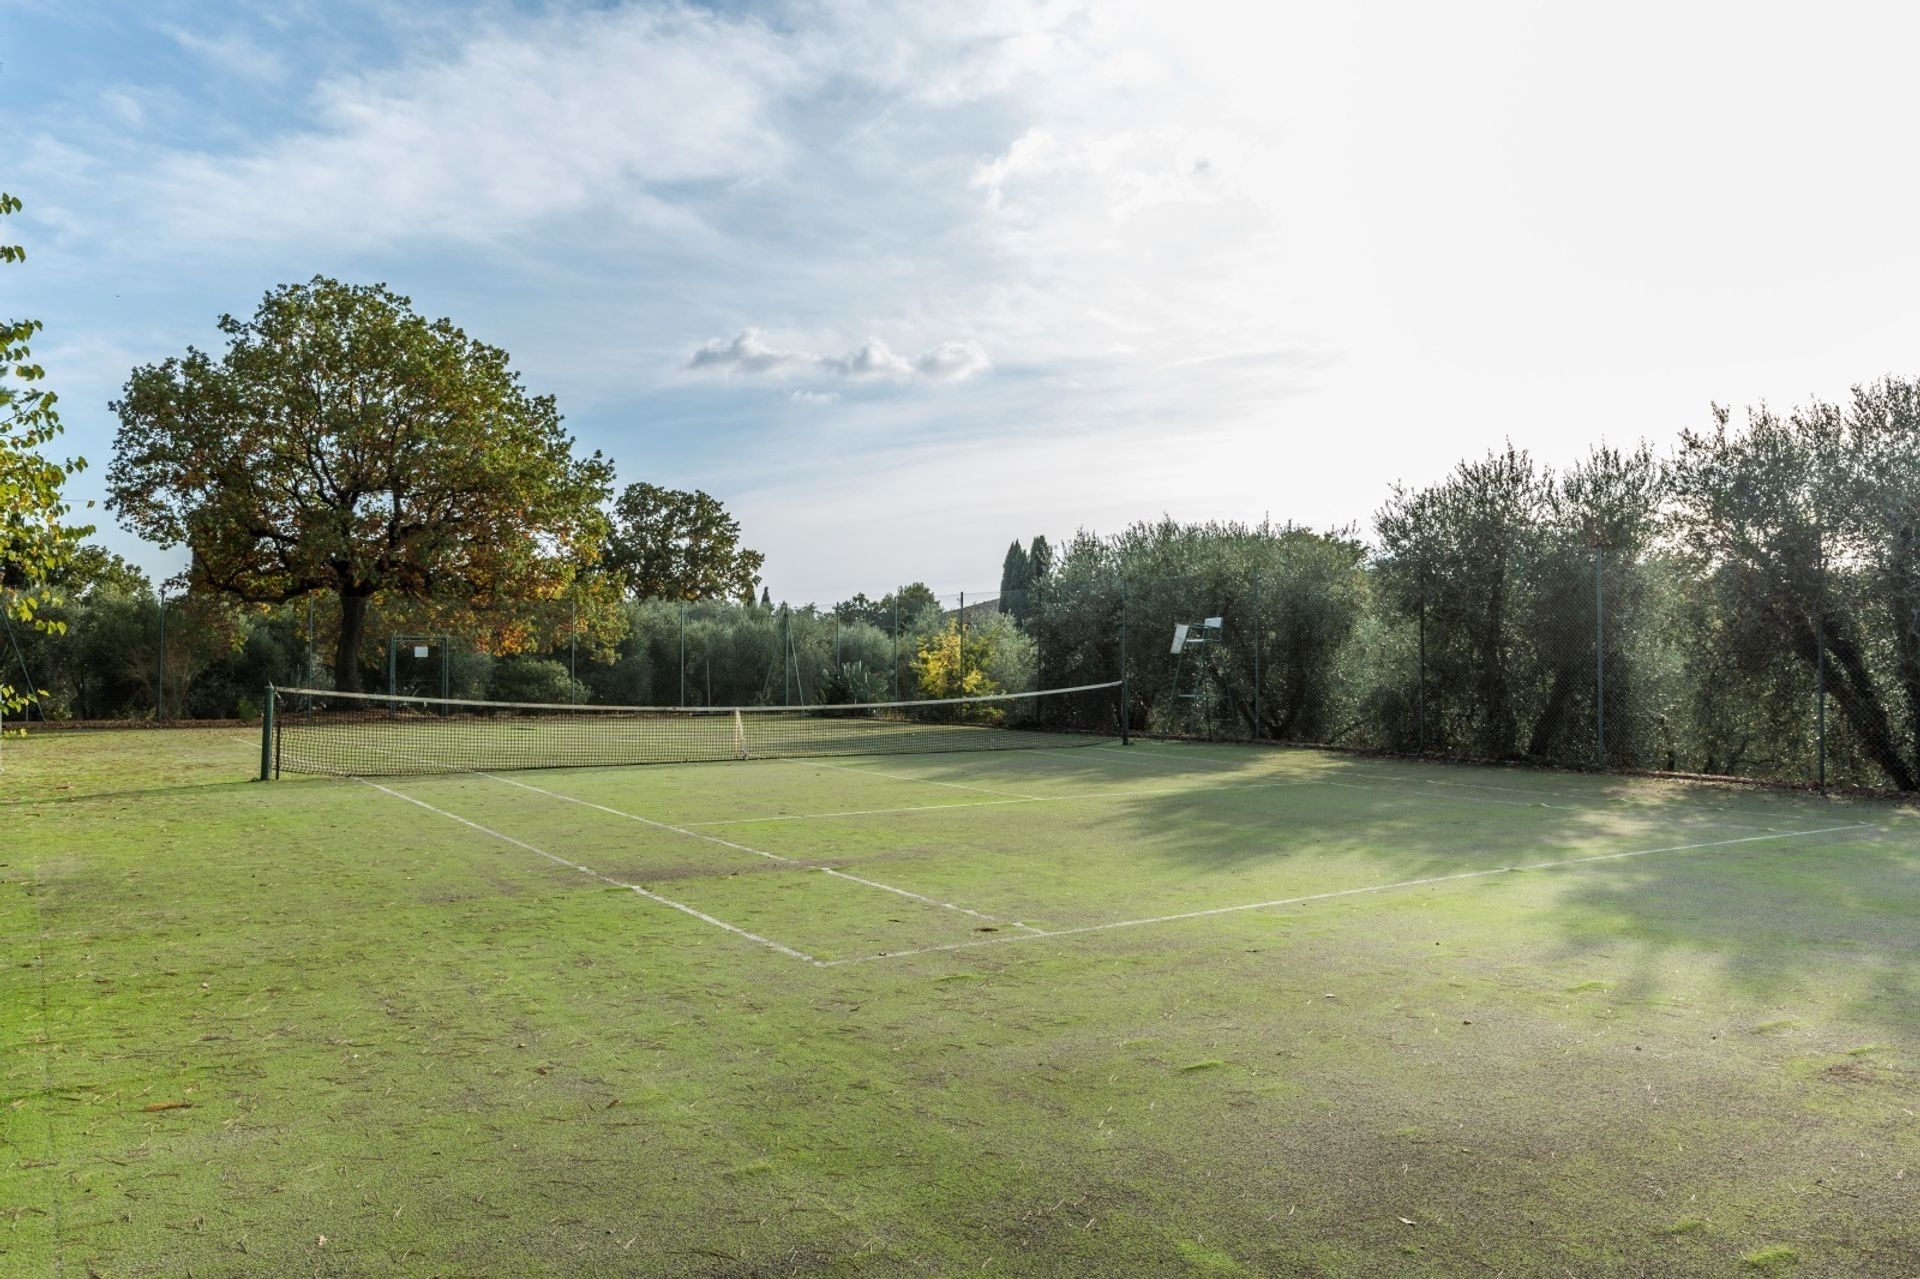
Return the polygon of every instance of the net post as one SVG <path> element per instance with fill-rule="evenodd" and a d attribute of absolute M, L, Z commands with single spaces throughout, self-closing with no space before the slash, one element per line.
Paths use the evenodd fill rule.
<path fill-rule="evenodd" d="M 274 734 L 276 691 L 273 684 L 267 686 L 262 716 L 261 750 L 259 780 L 266 781 L 271 780 L 272 764 L 272 746 Z"/>

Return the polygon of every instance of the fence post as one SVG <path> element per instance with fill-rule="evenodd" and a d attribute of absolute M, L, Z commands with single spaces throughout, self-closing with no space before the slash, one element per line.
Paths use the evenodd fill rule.
<path fill-rule="evenodd" d="M 315 634 L 314 599 L 310 592 L 307 597 L 307 651 L 306 670 L 304 683 L 307 688 L 314 688 L 316 681 L 315 658 Z"/>
<path fill-rule="evenodd" d="M 899 674 L 899 606 L 900 588 L 897 587 L 893 597 L 892 640 L 892 700 L 900 701 Z"/>
<path fill-rule="evenodd" d="M 1122 745 L 1130 745 L 1130 709 L 1129 694 L 1127 624 L 1127 593 L 1123 578 L 1120 589 L 1119 643 L 1120 687 L 1120 728 Z"/>
<path fill-rule="evenodd" d="M 578 699 L 577 671 L 578 597 L 577 599 L 577 588 L 572 599 L 572 624 L 569 637 L 569 699 Z"/>
<path fill-rule="evenodd" d="M 28 708 L 40 704 L 42 722 L 46 720 L 45 707 L 39 703 L 37 687 L 28 667 L 11 622 L 11 610 L 18 598 L 18 591 L 9 592 L 8 600 L 0 605 L 0 623 L 4 623 L 12 651 L 17 662 L 24 682 L 19 694 L 24 701 L 22 723 L 29 719 Z"/>
<path fill-rule="evenodd" d="M 1594 553 L 1595 647 L 1596 677 L 1595 693 L 1596 701 L 1596 766 L 1605 769 L 1607 763 L 1605 737 L 1605 657 L 1603 611 L 1604 604 L 1603 587 L 1604 547 L 1596 544 Z"/>
<path fill-rule="evenodd" d="M 1256 566 L 1252 575 L 1253 646 L 1252 662 L 1253 693 L 1252 740 L 1259 741 L 1262 735 L 1261 702 L 1261 652 L 1264 633 L 1263 619 L 1260 607 L 1260 573 Z"/>
<path fill-rule="evenodd" d="M 166 669 L 165 610 L 164 585 L 157 590 L 159 667 L 157 671 L 156 694 L 156 722 L 164 721 L 164 684 Z"/>
<path fill-rule="evenodd" d="M 678 705 L 684 708 L 687 704 L 686 685 L 686 603 L 684 599 L 680 601 L 678 618 L 679 628 L 678 655 Z"/>
<path fill-rule="evenodd" d="M 1416 697 L 1417 753 L 1424 755 L 1426 742 L 1425 670 L 1426 662 L 1425 612 L 1426 602 L 1423 582 L 1417 608 L 1417 626 L 1418 636 Z"/>
<path fill-rule="evenodd" d="M 1816 727 L 1817 749 L 1817 787 L 1823 794 L 1826 787 L 1826 691 L 1824 651 L 1824 591 L 1815 615 L 1816 645 Z"/>

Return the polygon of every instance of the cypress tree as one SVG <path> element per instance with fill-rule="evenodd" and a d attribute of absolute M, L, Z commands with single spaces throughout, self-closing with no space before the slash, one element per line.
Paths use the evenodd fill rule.
<path fill-rule="evenodd" d="M 1030 566 L 1027 553 L 1017 539 L 1010 544 L 1004 559 L 999 591 L 1001 611 L 1013 614 L 1017 619 L 1024 616 L 1026 598 L 1031 580 Z"/>

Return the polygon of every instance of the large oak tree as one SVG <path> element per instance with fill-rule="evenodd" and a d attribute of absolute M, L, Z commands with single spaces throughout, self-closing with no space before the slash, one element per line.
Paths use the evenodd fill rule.
<path fill-rule="evenodd" d="M 275 603 L 323 590 L 338 595 L 340 610 L 334 677 L 339 688 L 357 689 L 368 602 L 376 594 L 487 609 L 553 599 L 566 592 L 603 543 L 612 467 L 598 454 L 578 459 L 551 397 L 528 395 L 503 351 L 470 338 L 448 320 L 427 321 L 384 285 L 358 286 L 320 277 L 269 292 L 251 320 L 220 318 L 228 349 L 217 358 L 190 347 L 185 355 L 135 369 L 114 409 L 121 420 L 109 479 L 110 503 L 131 530 L 165 545 L 184 544 L 191 550 L 190 586 L 256 603 Z"/>
<path fill-rule="evenodd" d="M 671 490 L 643 482 L 629 485 L 616 501 L 605 563 L 635 597 L 693 601 L 726 598 L 752 603 L 765 555 L 739 545 L 740 526 L 719 501 L 704 492 Z"/>

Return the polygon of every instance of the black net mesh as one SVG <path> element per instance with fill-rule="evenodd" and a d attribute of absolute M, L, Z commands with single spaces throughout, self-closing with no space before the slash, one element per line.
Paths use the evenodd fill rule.
<path fill-rule="evenodd" d="M 271 748 L 274 772 L 369 776 L 697 762 L 824 755 L 868 755 L 1025 749 L 1099 744 L 1119 734 L 1119 683 L 1114 682 L 1038 692 L 955 699 L 799 707 L 639 707 L 491 702 L 294 689 L 276 690 Z"/>

